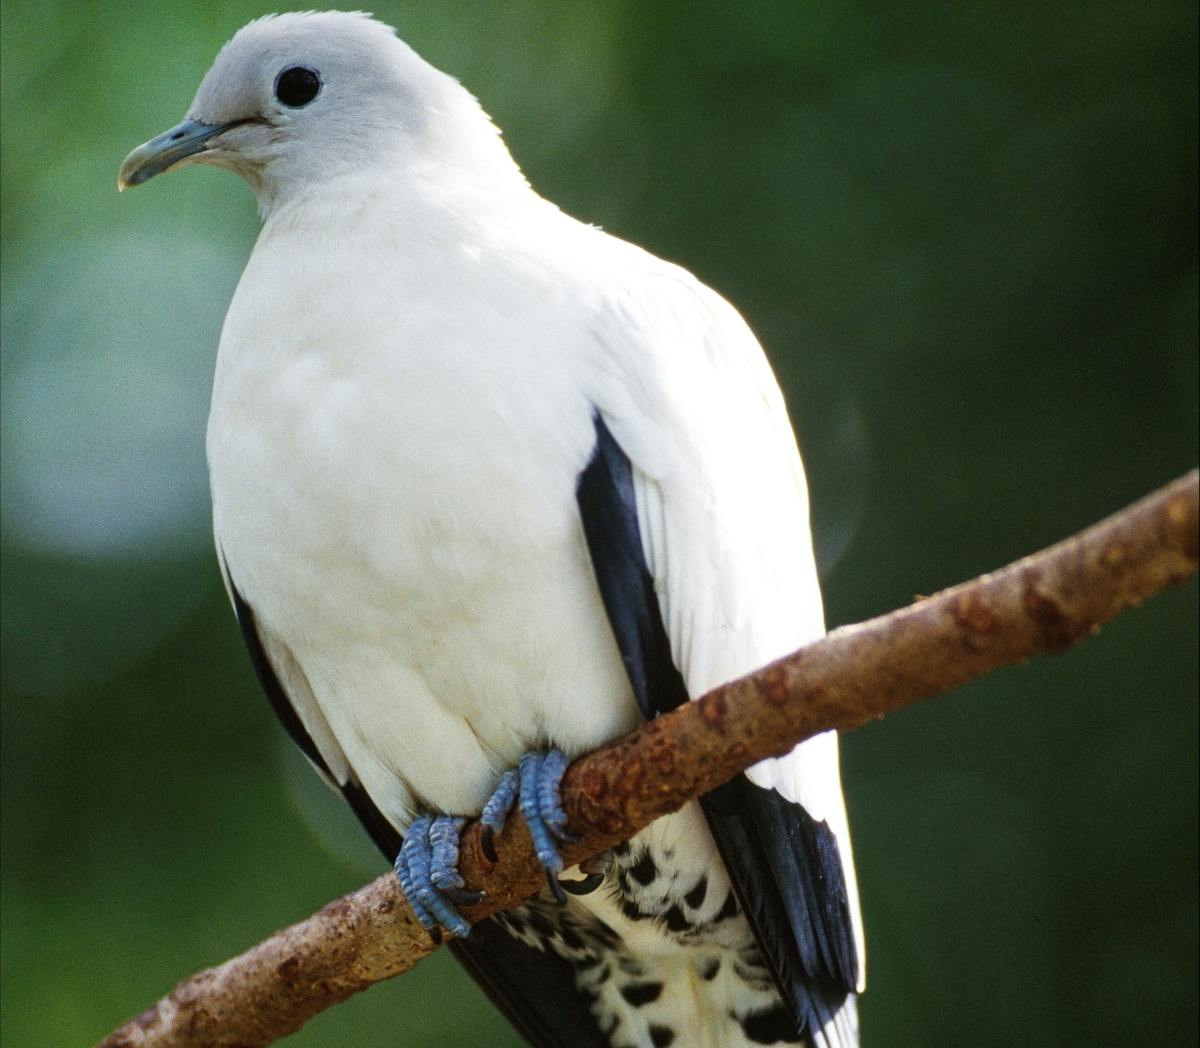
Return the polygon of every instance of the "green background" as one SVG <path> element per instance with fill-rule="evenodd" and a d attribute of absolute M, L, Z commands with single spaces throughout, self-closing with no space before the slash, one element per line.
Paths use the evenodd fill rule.
<path fill-rule="evenodd" d="M 374 8 L 427 58 L 462 78 L 491 111 L 535 186 L 566 209 L 688 267 L 738 305 L 761 337 L 788 395 L 813 484 L 815 529 L 831 625 L 855 621 L 1011 560 L 1096 520 L 1197 463 L 1197 20 L 1195 3 L 575 2 L 377 3 Z M 192 169 L 118 198 L 114 173 L 127 150 L 178 121 L 220 44 L 261 8 L 239 3 L 8 3 L 3 16 L 3 1041 L 10 1048 L 88 1045 L 196 968 L 217 962 L 381 871 L 376 855 L 287 744 L 257 688 L 222 590 L 208 536 L 203 427 L 218 326 L 257 228 L 252 194 L 228 173 Z M 1075 652 L 1006 671 L 845 738 L 844 771 L 868 927 L 870 988 L 861 1005 L 867 1048 L 921 1045 L 1184 1045 L 1197 1043 L 1197 593 L 1195 581 L 1122 618 Z M 516 1043 L 447 955 L 437 955 L 410 975 L 321 1016 L 289 1043 L 300 1046 L 501 1045 Z"/>

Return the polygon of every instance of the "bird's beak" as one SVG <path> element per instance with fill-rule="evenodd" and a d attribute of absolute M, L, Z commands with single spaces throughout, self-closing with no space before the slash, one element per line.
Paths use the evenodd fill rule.
<path fill-rule="evenodd" d="M 139 185 L 206 149 L 208 140 L 235 125 L 231 124 L 214 125 L 192 120 L 186 120 L 175 127 L 135 148 L 125 159 L 118 174 L 117 185 L 119 191 Z"/>

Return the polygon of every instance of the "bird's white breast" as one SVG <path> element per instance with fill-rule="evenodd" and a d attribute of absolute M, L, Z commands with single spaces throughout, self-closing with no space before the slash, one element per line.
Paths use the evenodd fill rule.
<path fill-rule="evenodd" d="M 261 624 L 294 654 L 343 752 L 381 809 L 403 825 L 415 800 L 452 813 L 477 810 L 497 774 L 533 746 L 550 743 L 582 752 L 639 720 L 593 580 L 575 502 L 575 482 L 594 445 L 593 423 L 575 347 L 586 341 L 533 272 L 495 257 L 485 242 L 425 242 L 419 252 L 395 251 L 395 238 L 421 231 L 384 225 L 316 244 L 300 230 L 266 227 L 229 310 L 218 359 L 208 439 L 216 537 L 231 577 Z"/>

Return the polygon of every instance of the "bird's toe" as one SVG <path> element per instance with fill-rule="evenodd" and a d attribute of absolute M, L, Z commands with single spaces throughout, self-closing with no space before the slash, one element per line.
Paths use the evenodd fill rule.
<path fill-rule="evenodd" d="M 395 869 L 403 891 L 420 923 L 428 930 L 435 940 L 440 941 L 442 927 L 461 938 L 470 935 L 470 926 L 458 911 L 455 905 L 478 901 L 482 894 L 463 891 L 463 881 L 457 870 L 459 854 L 459 836 L 464 820 L 448 816 L 421 815 L 414 819 L 405 837 L 395 863 Z"/>

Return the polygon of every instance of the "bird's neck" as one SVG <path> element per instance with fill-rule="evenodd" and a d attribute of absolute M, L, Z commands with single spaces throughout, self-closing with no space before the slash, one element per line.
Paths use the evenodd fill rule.
<path fill-rule="evenodd" d="M 490 169 L 484 177 L 443 165 L 422 167 L 411 164 L 401 170 L 382 168 L 344 173 L 298 191 L 274 194 L 267 185 L 257 191 L 265 224 L 260 238 L 268 240 L 302 234 L 314 243 L 369 239 L 383 236 L 431 249 L 439 243 L 453 244 L 496 236 L 506 231 L 519 238 L 522 229 L 537 225 L 561 213 L 530 188 L 515 165 Z"/>

